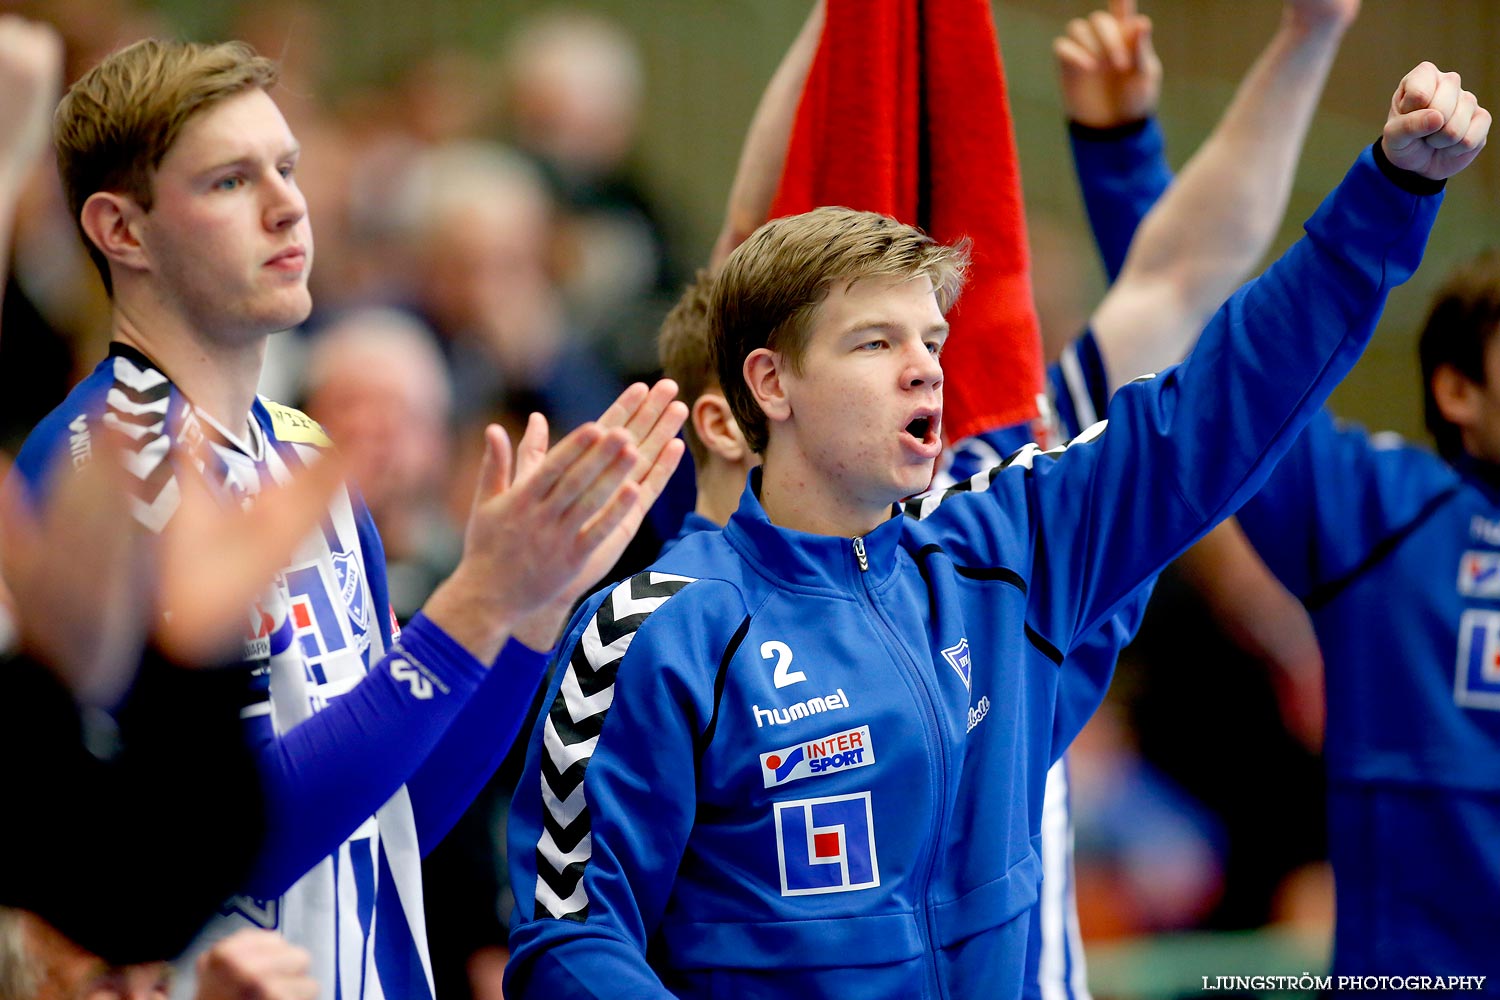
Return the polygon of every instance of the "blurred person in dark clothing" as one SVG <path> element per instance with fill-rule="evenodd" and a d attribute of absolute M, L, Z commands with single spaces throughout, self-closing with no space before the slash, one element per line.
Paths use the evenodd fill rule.
<path fill-rule="evenodd" d="M 555 279 L 552 253 L 556 221 L 551 198 L 535 167 L 509 149 L 491 142 L 450 144 L 421 154 L 413 162 L 403 198 L 422 257 L 418 306 L 441 337 L 449 361 L 455 416 L 460 428 L 505 410 L 522 414 L 534 407 L 561 428 L 570 428 L 599 413 L 618 392 L 619 381 L 581 337 Z"/>
<path fill-rule="evenodd" d="M 646 73 L 637 44 L 621 26 L 597 14 L 555 8 L 524 21 L 507 41 L 502 61 L 508 121 L 515 144 L 538 164 L 559 207 L 558 250 L 561 287 L 582 328 L 627 378 L 656 370 L 650 339 L 662 314 L 671 306 L 686 270 L 676 249 L 669 221 L 631 167 L 646 90 Z"/>
<path fill-rule="evenodd" d="M 324 426 L 348 463 L 349 477 L 356 484 L 380 528 L 385 551 L 392 609 L 399 623 L 406 623 L 458 562 L 462 548 L 461 523 L 453 521 L 446 506 L 452 446 L 452 395 L 447 368 L 433 332 L 416 318 L 391 308 L 355 309 L 336 318 L 310 340 L 301 390 L 307 412 Z"/>

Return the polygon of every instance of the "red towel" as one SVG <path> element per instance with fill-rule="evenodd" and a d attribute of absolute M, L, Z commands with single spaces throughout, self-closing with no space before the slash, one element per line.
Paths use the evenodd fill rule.
<path fill-rule="evenodd" d="M 828 0 L 824 30 L 798 110 L 772 217 L 798 213 L 826 204 L 882 212 L 919 227 L 946 244 L 967 235 L 973 241 L 973 265 L 968 284 L 950 318 L 954 332 L 945 350 L 945 434 L 951 442 L 973 434 L 1036 419 L 1043 379 L 1042 349 L 1032 294 L 1019 172 L 998 45 L 988 0 Z"/>

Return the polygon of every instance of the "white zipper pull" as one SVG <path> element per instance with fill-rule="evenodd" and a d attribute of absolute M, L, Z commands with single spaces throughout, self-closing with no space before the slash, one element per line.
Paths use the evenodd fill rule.
<path fill-rule="evenodd" d="M 862 537 L 856 537 L 852 539 L 854 553 L 857 559 L 859 567 L 861 572 L 868 572 L 869 565 Z"/>

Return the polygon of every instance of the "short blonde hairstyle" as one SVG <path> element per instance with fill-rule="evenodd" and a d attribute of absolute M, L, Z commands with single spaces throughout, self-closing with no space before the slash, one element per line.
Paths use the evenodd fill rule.
<path fill-rule="evenodd" d="M 708 271 L 700 269 L 663 321 L 658 336 L 658 354 L 664 377 L 672 379 L 678 386 L 678 398 L 690 408 L 703 393 L 719 387 L 710 340 L 709 313 L 712 278 Z M 707 459 L 707 449 L 690 419 L 683 424 L 683 436 L 694 461 L 700 468 Z"/>
<path fill-rule="evenodd" d="M 763 454 L 769 438 L 768 422 L 743 377 L 742 366 L 751 352 L 763 347 L 779 353 L 793 372 L 800 372 L 817 309 L 835 282 L 882 278 L 908 279 L 923 276 L 930 278 L 940 309 L 946 314 L 962 290 L 969 260 L 968 240 L 952 245 L 941 244 L 919 230 L 887 216 L 839 207 L 827 207 L 765 223 L 731 254 L 715 282 L 709 304 L 710 340 L 719 382 L 752 451 Z"/>
<path fill-rule="evenodd" d="M 81 228 L 81 208 L 91 195 L 101 190 L 126 194 L 148 211 L 153 205 L 152 176 L 190 118 L 215 104 L 252 88 L 269 89 L 277 81 L 277 66 L 240 41 L 209 45 L 147 38 L 113 53 L 73 84 L 60 102 L 53 121 L 59 171 L 70 212 Z M 111 285 L 106 259 L 85 235 L 84 242 L 108 289 Z"/>

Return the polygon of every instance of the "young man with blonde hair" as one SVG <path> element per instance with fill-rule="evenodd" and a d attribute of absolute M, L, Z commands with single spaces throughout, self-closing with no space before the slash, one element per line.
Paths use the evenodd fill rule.
<path fill-rule="evenodd" d="M 1309 223 L 1309 236 L 1219 310 L 1189 361 L 1158 378 L 1122 387 L 1101 424 L 1063 450 L 1024 449 L 1008 463 L 940 495 L 895 507 L 928 485 L 941 447 L 944 317 L 961 284 L 965 256 L 887 218 L 830 208 L 768 223 L 733 253 L 715 281 L 709 309 L 720 381 L 749 444 L 765 457 L 724 530 L 686 538 L 653 568 L 588 601 L 573 620 L 512 811 L 510 859 L 518 905 L 507 991 L 519 997 L 763 997 L 1019 996 L 1040 866 L 1035 847 L 1045 774 L 1082 721 L 1056 706 L 1097 681 L 1068 666 L 1067 654 L 1157 570 L 1251 494 L 1368 340 L 1389 288 L 1414 269 L 1438 204 L 1438 181 L 1464 168 L 1484 141 L 1490 120 L 1450 75 L 1424 63 L 1401 81 L 1383 133 Z"/>
<path fill-rule="evenodd" d="M 546 422 L 535 415 L 514 453 L 499 427 L 486 430 L 486 455 L 459 565 L 403 632 L 392 627 L 379 537 L 362 501 L 348 488 L 338 489 L 319 529 L 306 538 L 267 595 L 247 613 L 243 657 L 249 666 L 244 718 L 267 797 L 267 840 L 251 876 L 198 946 L 246 925 L 274 928 L 309 951 L 322 996 L 421 998 L 433 992 L 420 895 L 419 856 L 435 844 L 502 757 L 541 677 L 543 658 L 570 603 L 613 562 L 681 453 L 671 442 L 683 413 L 667 384 L 630 387 L 604 415 L 548 449 Z M 323 459 L 330 445 L 319 426 L 301 413 L 255 395 L 268 337 L 307 318 L 313 240 L 296 174 L 299 146 L 269 93 L 276 67 L 241 44 L 203 45 L 146 40 L 119 51 L 81 78 L 61 101 L 56 120 L 58 155 L 68 199 L 113 298 L 111 355 L 31 435 L 16 464 L 35 494 L 44 491 L 50 477 L 87 462 L 101 429 L 129 438 L 126 468 L 136 522 L 162 532 L 176 514 L 183 490 L 207 488 L 225 504 L 247 503 L 263 488 Z M 191 996 L 191 976 L 183 975 L 178 993 Z"/>

